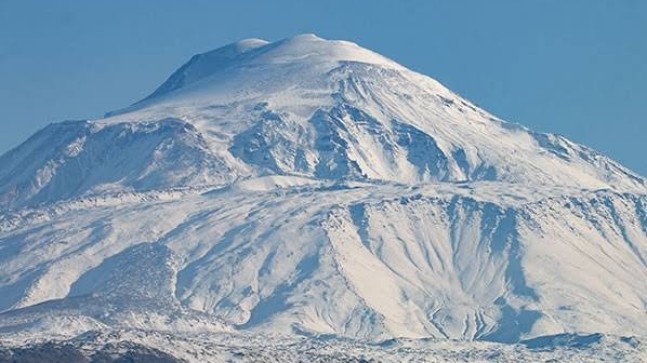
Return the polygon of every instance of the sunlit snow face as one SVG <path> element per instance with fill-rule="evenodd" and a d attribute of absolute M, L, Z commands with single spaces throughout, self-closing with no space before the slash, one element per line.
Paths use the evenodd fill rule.
<path fill-rule="evenodd" d="M 69 338 L 91 330 L 170 331 L 186 334 L 241 330 L 251 332 L 341 336 L 377 341 L 398 337 L 427 337 L 508 342 L 567 330 L 628 334 L 647 332 L 644 321 L 645 271 L 645 181 L 606 157 L 557 135 L 542 134 L 499 120 L 432 80 L 351 43 L 325 40 L 307 35 L 273 43 L 249 39 L 193 58 L 147 99 L 99 120 L 52 124 L 0 159 L 0 312 L 0 330 L 36 336 L 56 333 Z"/>

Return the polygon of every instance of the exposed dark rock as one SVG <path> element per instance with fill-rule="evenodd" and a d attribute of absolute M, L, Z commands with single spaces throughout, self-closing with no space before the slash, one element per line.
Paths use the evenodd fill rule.
<path fill-rule="evenodd" d="M 140 345 L 130 343 L 117 345 L 109 344 L 95 351 L 89 351 L 81 347 L 66 343 L 43 343 L 45 344 L 33 345 L 22 348 L 0 348 L 0 363 L 181 363 L 183 361 L 161 351 Z"/>

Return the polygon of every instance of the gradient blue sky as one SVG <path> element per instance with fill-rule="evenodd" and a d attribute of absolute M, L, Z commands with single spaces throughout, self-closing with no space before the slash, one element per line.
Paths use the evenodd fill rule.
<path fill-rule="evenodd" d="M 193 54 L 206 51 L 236 40 L 253 37 L 275 40 L 311 31 L 325 38 L 351 40 L 387 56 L 410 68 L 436 78 L 455 91 L 504 119 L 521 123 L 535 130 L 559 133 L 604 152 L 642 175 L 647 174 L 647 0 L 562 0 L 352 1 L 272 1 L 62 0 L 56 1 L 0 0 L 0 153 L 14 147 L 47 123 L 69 119 L 91 118 L 135 102 L 151 92 Z"/>

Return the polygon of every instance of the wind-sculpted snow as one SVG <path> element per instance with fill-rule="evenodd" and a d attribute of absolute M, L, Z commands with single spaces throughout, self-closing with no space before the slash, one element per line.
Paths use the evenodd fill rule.
<path fill-rule="evenodd" d="M 86 295 L 112 305 L 110 310 L 89 315 L 103 324 L 116 321 L 111 315 L 134 306 L 159 312 L 192 311 L 215 317 L 242 330 L 307 334 L 329 334 L 370 339 L 393 337 L 432 337 L 517 342 L 520 338 L 572 331 L 584 331 L 644 335 L 645 264 L 645 219 L 635 212 L 645 209 L 646 197 L 602 191 L 572 195 L 573 191 L 535 193 L 531 190 L 501 190 L 499 183 L 468 187 L 434 185 L 411 187 L 388 185 L 299 184 L 281 187 L 279 180 L 256 185 L 245 182 L 239 186 L 184 196 L 179 200 L 128 203 L 71 210 L 51 220 L 2 233 L 2 276 L 10 277 L 0 286 L 5 316 L 18 316 L 35 304 L 56 311 Z"/>
<path fill-rule="evenodd" d="M 40 131 L 22 145 L 0 158 L 0 204 L 10 208 L 48 203 L 108 191 L 119 191 L 165 189 L 176 186 L 193 185 L 212 185 L 232 180 L 234 176 L 223 162 L 209 150 L 201 134 L 190 124 L 177 119 L 170 118 L 148 123 L 122 123 L 111 125 L 103 125 L 84 121 L 53 124 Z"/>
<path fill-rule="evenodd" d="M 150 96 L 135 105 L 98 120 L 51 124 L 0 159 L 0 330 L 25 343 L 44 336 L 65 340 L 89 331 L 140 331 L 190 334 L 275 334 L 381 342 L 394 338 L 479 340 L 504 343 L 561 344 L 568 350 L 591 334 L 647 336 L 647 191 L 645 180 L 599 153 L 557 135 L 541 134 L 497 119 L 432 80 L 352 43 L 324 40 L 308 35 L 273 43 L 256 40 L 243 41 L 193 58 Z"/>

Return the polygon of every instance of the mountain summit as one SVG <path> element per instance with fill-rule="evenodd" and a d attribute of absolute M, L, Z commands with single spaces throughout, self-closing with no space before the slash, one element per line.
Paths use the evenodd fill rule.
<path fill-rule="evenodd" d="M 0 158 L 0 307 L 0 330 L 29 334 L 53 333 L 74 336 L 91 330 L 134 329 L 196 333 L 217 331 L 339 336 L 370 340 L 427 337 L 512 342 L 545 335 L 578 332 L 647 335 L 647 187 L 646 180 L 596 151 L 556 135 L 539 133 L 496 118 L 430 78 L 353 43 L 302 35 L 276 42 L 248 39 L 193 57 L 147 98 L 99 119 L 51 124 Z"/>
<path fill-rule="evenodd" d="M 196 88 L 203 92 L 218 83 L 247 83 L 245 87 L 250 87 L 259 72 L 276 72 L 280 69 L 297 68 L 303 73 L 308 72 L 321 76 L 322 71 L 331 70 L 343 63 L 351 62 L 377 66 L 385 68 L 404 69 L 402 66 L 378 54 L 358 46 L 357 44 L 345 41 L 330 41 L 322 39 L 313 34 L 305 34 L 273 43 L 257 39 L 246 39 L 194 57 L 177 71 L 147 99 L 160 98 L 173 98 L 184 92 L 197 92 Z M 283 81 L 284 86 L 303 83 L 304 79 L 299 80 L 296 76 Z M 240 77 L 241 74 L 250 74 L 247 78 Z M 202 82 L 201 86 L 189 87 Z"/>

